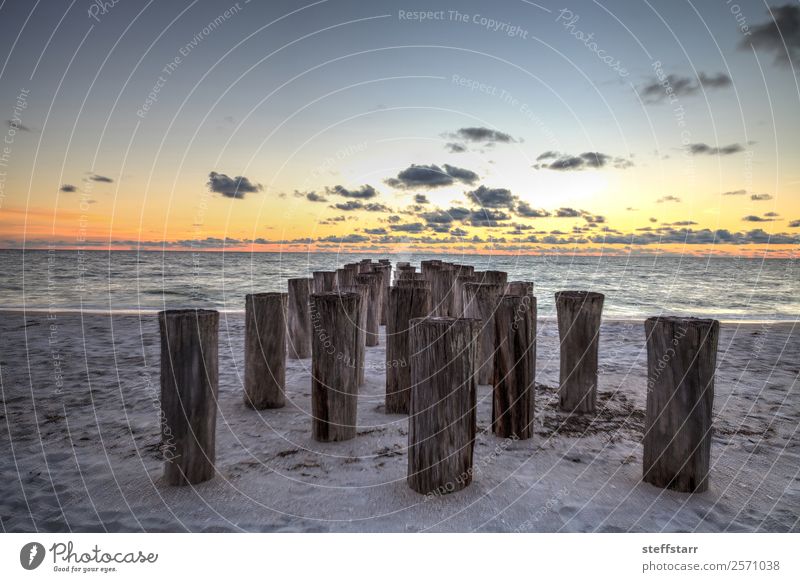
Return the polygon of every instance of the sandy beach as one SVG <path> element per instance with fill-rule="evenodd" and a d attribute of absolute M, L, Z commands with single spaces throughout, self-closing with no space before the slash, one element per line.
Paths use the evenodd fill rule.
<path fill-rule="evenodd" d="M 243 314 L 220 315 L 220 395 L 217 422 L 217 478 L 195 487 L 173 488 L 162 484 L 158 445 L 159 340 L 156 316 L 3 312 L 0 318 L 2 399 L 0 449 L 0 518 L 3 531 L 375 531 L 522 532 L 800 531 L 800 390 L 800 331 L 795 324 L 722 324 L 719 346 L 710 486 L 707 493 L 686 496 L 640 483 L 646 382 L 644 330 L 641 321 L 604 321 L 601 333 L 598 414 L 574 417 L 557 411 L 558 337 L 554 320 L 539 319 L 535 438 L 525 441 L 502 440 L 488 432 L 491 415 L 490 386 L 479 386 L 474 481 L 458 494 L 427 498 L 406 486 L 407 418 L 383 413 L 385 343 L 367 350 L 367 383 L 359 394 L 357 439 L 324 445 L 310 439 L 310 360 L 288 360 L 286 408 L 253 412 L 242 400 Z"/>

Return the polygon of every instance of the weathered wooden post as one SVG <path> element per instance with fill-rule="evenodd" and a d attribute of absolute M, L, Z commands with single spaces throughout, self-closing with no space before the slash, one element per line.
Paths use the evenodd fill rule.
<path fill-rule="evenodd" d="M 461 490 L 471 483 L 474 441 L 476 430 L 476 387 L 474 373 L 478 322 L 467 319 L 443 318 L 412 319 L 410 331 L 411 393 L 409 406 L 408 455 L 408 469 L 407 482 L 414 491 L 424 494 L 443 494 Z"/>
<path fill-rule="evenodd" d="M 379 330 L 380 320 L 381 298 L 382 276 L 380 273 L 363 273 L 355 276 L 355 283 L 369 286 L 369 299 L 367 312 L 366 331 L 366 347 L 377 346 L 379 342 Z"/>
<path fill-rule="evenodd" d="M 511 281 L 506 284 L 505 294 L 510 295 L 517 295 L 521 296 L 534 294 L 534 283 L 526 281 Z"/>
<path fill-rule="evenodd" d="M 218 340 L 219 314 L 216 310 L 184 309 L 159 312 L 159 323 L 161 342 L 160 400 L 161 406 L 161 445 L 165 459 L 164 478 L 168 485 L 192 485 L 211 479 L 215 473 L 215 434 L 218 388 Z"/>
<path fill-rule="evenodd" d="M 314 279 L 304 278 L 293 278 L 288 280 L 288 357 L 292 359 L 303 359 L 311 357 L 311 330 L 310 307 L 310 296 Z"/>
<path fill-rule="evenodd" d="M 434 260 L 425 260 L 421 261 L 420 266 L 420 271 L 427 280 L 432 281 L 432 271 L 436 270 L 440 268 L 442 263 L 440 260 L 432 259 Z"/>
<path fill-rule="evenodd" d="M 391 264 L 379 262 L 379 264 L 373 266 L 373 272 L 380 273 L 382 277 L 381 288 L 381 300 L 380 325 L 386 325 L 386 308 L 388 301 L 388 293 L 391 282 L 392 268 Z"/>
<path fill-rule="evenodd" d="M 359 295 L 360 301 L 359 319 L 353 324 L 358 326 L 358 345 L 357 358 L 355 364 L 358 372 L 358 386 L 365 385 L 365 358 L 366 336 L 366 324 L 367 320 L 370 294 L 370 290 L 368 285 L 359 284 L 353 283 L 352 285 L 339 287 L 337 291 L 345 293 L 355 293 Z"/>
<path fill-rule="evenodd" d="M 245 303 L 245 353 L 244 400 L 246 405 L 255 409 L 279 408 L 285 405 L 286 332 L 287 310 L 287 293 L 271 293 L 246 294 Z"/>
<path fill-rule="evenodd" d="M 336 289 L 342 289 L 354 285 L 354 277 L 355 275 L 352 270 L 348 269 L 338 269 L 335 271 L 336 275 L 335 279 L 336 281 Z"/>
<path fill-rule="evenodd" d="M 314 306 L 314 331 L 312 343 L 312 435 L 315 440 L 323 442 L 348 440 L 356 437 L 358 378 L 358 369 L 356 363 L 358 356 L 358 322 L 361 298 L 357 293 L 328 292 L 321 294 L 313 294 L 311 299 Z"/>
<path fill-rule="evenodd" d="M 594 412 L 596 404 L 598 371 L 598 349 L 601 317 L 604 300 L 604 294 L 584 291 L 562 291 L 555 294 L 560 344 L 560 407 L 565 411 L 581 413 Z"/>
<path fill-rule="evenodd" d="M 493 375 L 495 342 L 495 331 L 494 316 L 497 304 L 504 291 L 504 285 L 487 283 L 464 283 L 463 288 L 464 317 L 482 320 L 479 326 L 477 358 L 476 362 L 477 380 L 479 384 L 491 384 Z"/>
<path fill-rule="evenodd" d="M 533 437 L 536 357 L 536 319 L 537 313 L 536 298 L 531 295 L 507 295 L 500 298 L 494 319 L 496 328 L 493 385 L 492 430 L 497 437 L 527 439 Z"/>
<path fill-rule="evenodd" d="M 453 305 L 454 289 L 456 272 L 451 265 L 443 264 L 437 269 L 431 270 L 432 292 L 432 311 L 435 316 L 450 317 L 455 316 L 455 310 Z"/>
<path fill-rule="evenodd" d="M 645 323 L 648 358 L 648 385 L 643 460 L 643 480 L 658 487 L 684 492 L 702 492 L 707 490 L 712 436 L 712 412 L 714 393 L 714 379 L 719 329 L 719 322 L 715 320 L 677 317 L 651 317 Z"/>
<path fill-rule="evenodd" d="M 501 284 L 504 288 L 506 284 L 508 276 L 506 272 L 494 270 L 488 270 L 480 272 L 480 277 L 478 277 L 478 282 L 492 284 Z"/>
<path fill-rule="evenodd" d="M 468 275 L 463 274 L 455 276 L 454 287 L 453 308 L 454 310 L 453 317 L 463 317 L 464 313 L 463 290 L 464 283 L 476 282 L 476 277 L 473 275 Z"/>
<path fill-rule="evenodd" d="M 387 413 L 407 414 L 409 410 L 410 386 L 409 326 L 411 319 L 426 317 L 430 311 L 430 289 L 427 281 L 419 282 L 408 281 L 405 285 L 390 287 L 387 308 L 386 343 L 386 396 L 385 407 Z"/>
<path fill-rule="evenodd" d="M 317 271 L 312 273 L 313 281 L 313 285 L 312 289 L 313 293 L 321 293 L 333 291 L 336 283 L 336 271 Z"/>
<path fill-rule="evenodd" d="M 408 266 L 406 267 L 398 267 L 398 268 L 395 274 L 395 282 L 400 280 L 407 279 L 413 279 L 416 273 L 416 268 L 413 266 Z"/>
<path fill-rule="evenodd" d="M 358 274 L 371 273 L 373 269 L 373 265 L 371 259 L 362 259 L 358 264 Z"/>

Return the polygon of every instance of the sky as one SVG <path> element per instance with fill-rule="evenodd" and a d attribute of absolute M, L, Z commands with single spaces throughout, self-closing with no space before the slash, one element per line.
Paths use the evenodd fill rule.
<path fill-rule="evenodd" d="M 632 253 L 796 257 L 800 237 L 800 86 L 800 3 L 714 0 L 422 2 L 288 1 L 193 2 L 0 0 L 0 234 L 0 248 L 29 248 L 310 251 L 627 254 Z"/>

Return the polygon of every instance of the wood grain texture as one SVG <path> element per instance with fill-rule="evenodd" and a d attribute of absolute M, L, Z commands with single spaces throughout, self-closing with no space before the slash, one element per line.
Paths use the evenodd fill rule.
<path fill-rule="evenodd" d="M 431 299 L 433 316 L 449 317 L 453 317 L 455 313 L 454 303 L 455 281 L 457 273 L 451 265 L 443 264 L 438 268 L 431 271 L 432 298 Z"/>
<path fill-rule="evenodd" d="M 287 293 L 260 293 L 245 295 L 245 338 L 244 353 L 245 357 L 244 402 L 248 406 L 257 410 L 284 407 L 285 401 L 286 342 Z"/>
<path fill-rule="evenodd" d="M 358 346 L 356 363 L 358 378 L 358 385 L 361 386 L 365 384 L 365 365 L 366 329 L 367 315 L 369 304 L 370 290 L 368 285 L 359 284 L 353 283 L 352 285 L 339 287 L 337 291 L 345 293 L 357 293 L 360 297 L 360 303 L 359 318 L 356 323 L 358 330 Z"/>
<path fill-rule="evenodd" d="M 453 311 L 453 317 L 464 317 L 464 302 L 463 295 L 464 293 L 463 288 L 465 283 L 477 282 L 476 278 L 474 274 L 460 274 L 455 277 L 454 284 Z"/>
<path fill-rule="evenodd" d="M 501 284 L 504 288 L 507 282 L 508 275 L 506 272 L 494 270 L 488 270 L 480 272 L 477 280 L 481 283 L 494 284 Z"/>
<path fill-rule="evenodd" d="M 357 366 L 359 333 L 358 322 L 361 305 L 361 296 L 355 293 L 330 292 L 322 294 L 313 294 L 311 299 L 313 306 L 312 375 L 312 438 L 321 442 L 349 440 L 356 436 L 357 420 L 358 372 Z"/>
<path fill-rule="evenodd" d="M 408 414 L 410 397 L 410 379 L 409 328 L 411 319 L 426 317 L 430 311 L 430 295 L 429 284 L 425 281 L 403 286 L 394 286 L 389 289 L 387 312 L 386 341 L 386 392 L 385 407 L 387 413 Z"/>
<path fill-rule="evenodd" d="M 381 302 L 380 325 L 386 325 L 386 310 L 388 299 L 388 294 L 392 276 L 392 268 L 391 263 L 387 263 L 383 262 L 373 266 L 373 272 L 377 272 L 382 275 L 381 298 Z"/>
<path fill-rule="evenodd" d="M 500 299 L 494 318 L 496 329 L 493 386 L 492 428 L 496 437 L 526 439 L 533 437 L 536 359 L 536 318 L 537 312 L 536 297 L 525 295 L 505 295 Z"/>
<path fill-rule="evenodd" d="M 711 453 L 713 399 L 719 324 L 717 320 L 673 317 L 655 317 L 645 320 L 648 360 L 648 378 L 646 420 L 643 459 L 643 480 L 658 487 L 684 492 L 702 492 L 707 490 Z"/>
<path fill-rule="evenodd" d="M 503 294 L 505 284 L 477 283 L 464 283 L 463 291 L 464 317 L 481 320 L 478 336 L 478 345 L 476 365 L 478 384 L 491 384 L 493 377 L 494 366 L 495 332 L 494 316 L 498 301 Z"/>
<path fill-rule="evenodd" d="M 601 318 L 604 299 L 603 294 L 584 291 L 562 291 L 555 294 L 560 342 L 560 407 L 566 411 L 580 413 L 590 413 L 595 411 L 597 395 L 598 367 L 598 349 Z"/>
<path fill-rule="evenodd" d="M 474 444 L 476 429 L 476 388 L 474 371 L 478 322 L 467 319 L 441 318 L 412 319 L 410 332 L 411 374 L 411 396 L 409 406 L 409 442 L 407 482 L 414 491 L 424 494 L 450 493 L 462 489 L 471 483 Z"/>
<path fill-rule="evenodd" d="M 336 283 L 336 271 L 318 271 L 312 273 L 313 280 L 312 291 L 314 293 L 321 293 L 333 291 Z"/>
<path fill-rule="evenodd" d="M 167 484 L 180 486 L 196 484 L 213 478 L 215 473 L 215 435 L 218 389 L 218 347 L 219 315 L 217 311 L 188 309 L 161 311 L 158 316 L 161 340 L 160 384 L 161 424 L 161 441 L 165 459 L 164 479 Z"/>
<path fill-rule="evenodd" d="M 512 295 L 523 296 L 525 295 L 534 296 L 534 283 L 530 281 L 511 281 L 506 284 L 505 294 Z"/>
<path fill-rule="evenodd" d="M 288 337 L 287 356 L 291 359 L 305 359 L 311 357 L 311 330 L 310 307 L 310 296 L 312 291 L 313 279 L 305 278 L 293 278 L 288 280 Z"/>

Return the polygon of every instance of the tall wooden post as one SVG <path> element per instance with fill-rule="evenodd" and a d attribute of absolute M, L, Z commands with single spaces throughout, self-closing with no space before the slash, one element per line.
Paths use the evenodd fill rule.
<path fill-rule="evenodd" d="M 281 408 L 285 405 L 286 332 L 287 310 L 287 293 L 260 293 L 246 295 L 245 308 L 245 344 L 244 348 L 245 360 L 244 397 L 245 404 L 254 409 Z"/>
<path fill-rule="evenodd" d="M 293 278 L 288 280 L 288 358 L 293 359 L 303 359 L 311 357 L 311 330 L 310 307 L 310 296 L 314 279 L 304 278 Z"/>
<path fill-rule="evenodd" d="M 494 318 L 496 328 L 493 387 L 492 428 L 495 435 L 504 438 L 528 439 L 533 436 L 536 357 L 536 297 L 525 295 L 505 295 L 500 299 Z"/>
<path fill-rule="evenodd" d="M 432 281 L 432 308 L 434 316 L 452 317 L 456 314 L 453 302 L 456 272 L 450 265 L 442 264 L 439 268 L 431 271 Z"/>
<path fill-rule="evenodd" d="M 462 489 L 471 484 L 474 442 L 476 430 L 476 389 L 474 373 L 475 362 L 477 323 L 468 319 L 439 318 L 412 319 L 410 331 L 411 385 L 408 439 L 408 484 L 413 490 L 423 494 L 446 494 Z"/>
<path fill-rule="evenodd" d="M 498 302 L 504 291 L 504 284 L 476 283 L 464 283 L 463 288 L 463 300 L 465 317 L 481 320 L 478 335 L 478 345 L 476 365 L 478 384 L 491 384 L 493 375 L 495 342 L 495 328 L 494 317 Z"/>
<path fill-rule="evenodd" d="M 355 284 L 354 279 L 355 275 L 352 269 L 338 269 L 335 271 L 336 275 L 336 289 L 342 289 L 351 286 Z"/>
<path fill-rule="evenodd" d="M 380 319 L 382 284 L 382 275 L 379 273 L 363 273 L 355 276 L 355 283 L 369 286 L 369 302 L 367 311 L 366 332 L 366 347 L 377 346 L 379 342 L 379 329 Z"/>
<path fill-rule="evenodd" d="M 380 325 L 386 325 L 386 308 L 388 301 L 388 293 L 391 282 L 392 268 L 390 263 L 388 264 L 382 262 L 372 268 L 374 272 L 380 273 L 382 277 L 381 290 L 381 300 Z"/>
<path fill-rule="evenodd" d="M 366 336 L 366 329 L 370 296 L 370 289 L 368 285 L 354 283 L 351 285 L 338 287 L 337 291 L 344 293 L 355 293 L 359 295 L 360 299 L 359 319 L 354 323 L 358 328 L 358 345 L 357 358 L 355 364 L 357 368 L 358 381 L 358 385 L 361 386 L 365 384 L 365 358 Z"/>
<path fill-rule="evenodd" d="M 312 435 L 315 440 L 323 442 L 348 440 L 356 436 L 357 418 L 358 369 L 356 364 L 358 356 L 358 322 L 361 297 L 355 293 L 331 292 L 311 295 L 314 308 L 314 330 L 312 344 Z"/>
<path fill-rule="evenodd" d="M 478 278 L 478 282 L 492 284 L 501 284 L 504 288 L 506 284 L 508 276 L 506 272 L 494 270 L 488 270 L 486 271 L 482 271 Z"/>
<path fill-rule="evenodd" d="M 313 285 L 312 289 L 313 293 L 321 293 L 333 291 L 336 283 L 336 271 L 318 271 L 312 273 L 313 281 Z"/>
<path fill-rule="evenodd" d="M 430 311 L 430 294 L 429 285 L 426 281 L 407 285 L 390 287 L 387 308 L 386 343 L 386 413 L 408 414 L 410 395 L 410 378 L 409 327 L 411 319 L 427 317 Z"/>
<path fill-rule="evenodd" d="M 521 296 L 528 295 L 532 296 L 534 293 L 534 283 L 527 281 L 513 281 L 507 283 L 505 293 L 508 295 L 516 295 Z"/>
<path fill-rule="evenodd" d="M 604 294 L 584 291 L 562 291 L 555 294 L 560 342 L 560 407 L 566 411 L 580 413 L 594 412 L 596 406 L 598 371 L 598 349 L 601 317 L 604 300 Z"/>
<path fill-rule="evenodd" d="M 476 282 L 476 277 L 473 275 L 462 274 L 455 276 L 454 285 L 453 308 L 454 310 L 453 317 L 463 317 L 464 313 L 463 288 L 465 283 Z"/>
<path fill-rule="evenodd" d="M 674 317 L 651 317 L 645 323 L 648 358 L 648 381 L 643 463 L 643 480 L 658 487 L 684 492 L 702 492 L 707 490 L 712 436 L 712 411 L 714 395 L 714 380 L 719 330 L 719 322 L 715 320 Z"/>
<path fill-rule="evenodd" d="M 216 310 L 186 309 L 159 312 L 159 324 L 161 340 L 161 443 L 165 459 L 164 478 L 168 485 L 192 485 L 211 479 L 215 473 L 215 434 L 218 388 L 218 348 L 219 314 Z"/>

